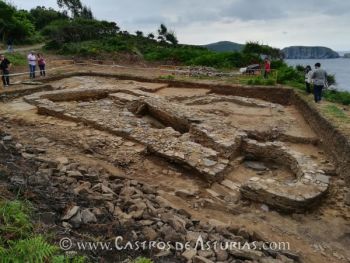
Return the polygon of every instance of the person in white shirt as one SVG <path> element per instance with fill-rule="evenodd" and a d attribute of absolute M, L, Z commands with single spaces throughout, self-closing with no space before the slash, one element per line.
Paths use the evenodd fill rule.
<path fill-rule="evenodd" d="M 311 92 L 311 78 L 313 71 L 312 73 L 312 69 L 310 65 L 308 65 L 307 67 L 306 65 L 305 72 L 305 78 L 306 90 L 309 95 Z"/>
<path fill-rule="evenodd" d="M 30 79 L 35 79 L 35 75 L 36 61 L 36 57 L 33 51 L 31 51 L 28 55 L 27 59 L 28 59 L 29 68 L 30 72 Z"/>

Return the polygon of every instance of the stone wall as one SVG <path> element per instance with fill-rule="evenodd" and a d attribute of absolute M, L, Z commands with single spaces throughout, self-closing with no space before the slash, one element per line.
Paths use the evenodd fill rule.
<path fill-rule="evenodd" d="M 323 116 L 320 113 L 317 109 L 313 107 L 311 103 L 309 103 L 302 98 L 299 94 L 295 92 L 292 98 L 292 102 L 300 111 L 303 115 L 305 119 L 311 127 L 317 134 L 322 140 L 322 145 L 325 151 L 333 157 L 335 164 L 337 168 L 337 173 L 344 177 L 347 182 L 347 185 L 350 186 L 350 143 L 349 139 L 343 134 Z"/>
<path fill-rule="evenodd" d="M 284 105 L 289 105 L 293 94 L 293 89 L 289 88 L 284 88 L 272 86 L 246 86 L 242 85 L 222 84 L 194 83 L 196 82 L 173 80 L 166 80 L 151 78 L 122 74 L 101 73 L 97 72 L 77 72 L 71 73 L 58 75 L 54 77 L 45 79 L 44 82 L 49 82 L 75 76 L 88 76 L 105 77 L 109 77 L 121 80 L 131 80 L 143 82 L 162 83 L 167 83 L 170 87 L 174 87 L 194 89 L 209 89 L 213 93 L 225 95 L 230 95 L 254 98 L 260 99 Z"/>

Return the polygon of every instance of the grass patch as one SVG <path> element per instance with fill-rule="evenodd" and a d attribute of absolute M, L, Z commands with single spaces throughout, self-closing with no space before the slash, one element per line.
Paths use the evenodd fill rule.
<path fill-rule="evenodd" d="M 133 263 L 152 263 L 154 262 L 150 259 L 142 257 L 138 257 L 140 258 L 135 259 Z"/>
<path fill-rule="evenodd" d="M 30 219 L 31 208 L 29 204 L 23 202 L 17 201 L 9 201 L 11 202 L 2 201 L 0 204 L 0 246 L 7 246 L 11 240 L 22 239 L 28 238 L 33 228 Z"/>
<path fill-rule="evenodd" d="M 86 262 L 85 257 L 78 256 L 71 259 L 65 256 L 59 255 L 59 249 L 58 247 L 47 242 L 43 236 L 35 234 L 33 226 L 31 222 L 32 206 L 27 202 L 23 202 L 16 200 L 14 201 L 0 201 L 0 262 L 9 263 L 25 262 L 32 263 L 50 262 L 61 263 L 69 263 L 67 262 L 81 263 Z"/>
<path fill-rule="evenodd" d="M 239 82 L 242 84 L 249 85 L 267 86 L 272 86 L 276 85 L 276 80 L 272 78 L 268 78 L 266 79 L 260 76 L 256 76 L 258 77 L 242 78 L 241 78 Z"/>
<path fill-rule="evenodd" d="M 6 53 L 5 55 L 8 60 L 15 66 L 22 66 L 27 64 L 26 56 L 20 53 L 15 52 L 13 53 Z"/>
<path fill-rule="evenodd" d="M 350 105 L 350 93 L 345 91 L 339 91 L 333 90 L 335 91 L 327 91 L 329 90 L 325 91 L 324 96 L 328 101 L 339 103 L 345 105 Z"/>
<path fill-rule="evenodd" d="M 349 121 L 350 119 L 350 117 L 341 109 L 335 105 L 326 105 L 324 109 L 325 113 L 329 115 L 338 119 Z"/>
<path fill-rule="evenodd" d="M 159 76 L 158 79 L 163 80 L 174 80 L 175 78 L 175 76 L 171 75 L 162 75 L 164 76 Z"/>

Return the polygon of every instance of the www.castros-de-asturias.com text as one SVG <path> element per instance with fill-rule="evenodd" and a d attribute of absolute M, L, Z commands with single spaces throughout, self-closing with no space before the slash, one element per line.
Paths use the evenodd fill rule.
<path fill-rule="evenodd" d="M 233 242 L 206 241 L 206 243 L 200 235 L 194 244 L 194 242 L 178 242 L 146 241 L 126 241 L 120 236 L 111 241 L 95 241 L 97 242 L 83 240 L 79 241 L 73 240 L 69 238 L 62 238 L 59 243 L 60 249 L 67 251 L 73 250 L 78 251 L 118 251 L 129 250 L 137 251 L 158 249 L 156 250 L 171 250 L 182 251 L 195 249 L 196 251 L 203 250 L 245 250 L 273 250 L 277 251 L 284 250 L 290 250 L 290 246 L 289 242 L 256 242 L 258 241 L 250 242 Z"/>

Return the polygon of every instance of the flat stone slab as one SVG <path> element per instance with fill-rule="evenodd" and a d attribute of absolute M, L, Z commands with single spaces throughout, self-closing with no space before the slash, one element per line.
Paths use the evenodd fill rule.
<path fill-rule="evenodd" d="M 265 166 L 265 164 L 264 163 L 255 161 L 245 161 L 244 163 L 245 167 L 258 171 L 265 171 L 269 169 Z"/>

